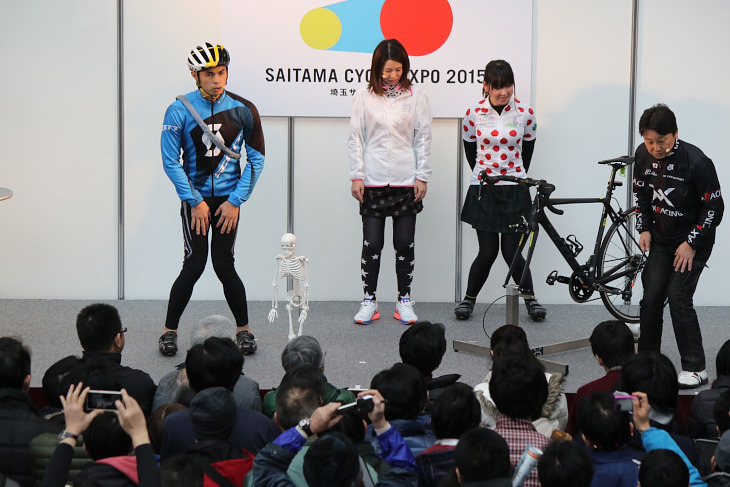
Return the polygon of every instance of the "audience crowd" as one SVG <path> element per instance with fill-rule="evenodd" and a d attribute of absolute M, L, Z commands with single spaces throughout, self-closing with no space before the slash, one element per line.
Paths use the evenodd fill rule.
<path fill-rule="evenodd" d="M 692 401 L 688 427 L 677 417 L 679 392 L 676 369 L 667 357 L 655 352 L 635 353 L 634 336 L 625 324 L 614 320 L 597 324 L 590 339 L 592 351 L 605 376 L 581 386 L 570 402 L 563 390 L 563 375 L 548 373 L 529 347 L 524 329 L 509 325 L 496 329 L 491 338 L 491 371 L 475 388 L 459 381 L 460 375 L 434 376 L 446 351 L 446 330 L 442 324 L 421 321 L 406 328 L 398 344 L 401 361 L 373 375 L 366 390 L 350 390 L 342 384 L 331 384 L 324 374 L 324 351 L 313 336 L 299 336 L 287 343 L 281 355 L 282 379 L 275 389 L 262 393 L 257 382 L 243 374 L 244 359 L 235 341 L 236 326 L 222 315 L 205 318 L 193 330 L 185 360 L 155 384 L 147 372 L 121 365 L 126 331 L 115 307 L 96 303 L 79 311 L 76 326 L 82 355 L 62 358 L 46 370 L 42 382 L 45 400 L 40 410 L 30 396 L 31 352 L 18 337 L 0 337 L 0 486 L 202 487 L 275 486 L 445 486 L 588 486 L 592 487 L 730 486 L 730 340 L 721 347 L 716 359 L 717 377 L 711 388 L 700 392 Z"/>

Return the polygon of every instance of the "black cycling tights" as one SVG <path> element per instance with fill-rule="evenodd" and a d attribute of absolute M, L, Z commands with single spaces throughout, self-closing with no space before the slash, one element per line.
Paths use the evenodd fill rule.
<path fill-rule="evenodd" d="M 395 267 L 397 279 L 399 298 L 410 298 L 410 288 L 413 275 L 415 255 L 414 239 L 415 235 L 416 215 L 396 216 L 392 217 L 393 223 L 393 242 L 396 258 Z M 361 273 L 365 298 L 375 299 L 382 252 L 384 244 L 385 225 L 386 217 L 379 217 L 363 216 L 363 244 L 361 258 Z"/>
<path fill-rule="evenodd" d="M 208 259 L 209 237 L 211 258 L 214 270 L 223 287 L 225 297 L 238 327 L 248 324 L 247 298 L 245 288 L 234 267 L 234 248 L 238 226 L 228 234 L 221 234 L 219 229 L 215 227 L 220 217 L 215 216 L 216 209 L 229 198 L 225 196 L 204 198 L 210 208 L 211 222 L 207 235 L 198 235 L 190 229 L 191 211 L 189 203 L 182 202 L 181 213 L 185 250 L 185 256 L 182 270 L 171 288 L 165 327 L 176 330 L 180 319 L 192 295 L 194 286 L 203 273 Z"/>
<path fill-rule="evenodd" d="M 509 267 L 519 246 L 520 233 L 498 233 L 477 231 L 479 246 L 479 251 L 470 269 L 468 280 L 466 296 L 475 299 L 486 281 L 500 249 L 500 238 L 501 240 L 501 253 Z M 518 284 L 526 263 L 521 254 L 512 275 L 513 280 Z M 528 271 L 524 288 L 520 291 L 530 295 L 534 294 L 533 284 L 530 272 Z"/>

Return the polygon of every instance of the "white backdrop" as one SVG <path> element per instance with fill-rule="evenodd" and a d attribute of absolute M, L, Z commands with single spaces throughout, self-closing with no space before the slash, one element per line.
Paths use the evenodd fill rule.
<path fill-rule="evenodd" d="M 116 13 L 110 2 L 39 0 L 0 4 L 0 38 L 4 47 L 22 49 L 0 78 L 0 186 L 12 189 L 16 196 L 0 204 L 0 298 L 57 299 L 114 299 L 117 295 L 117 205 Z M 517 92 L 530 93 L 539 124 L 532 174 L 555 182 L 558 196 L 592 196 L 603 192 L 607 175 L 594 161 L 628 152 L 628 133 L 631 0 L 598 3 L 575 0 L 533 1 L 531 81 L 517 74 Z M 176 95 L 194 89 L 185 64 L 186 51 L 201 41 L 223 39 L 223 0 L 210 0 L 203 9 L 197 0 L 125 1 L 124 6 L 124 267 L 125 297 L 132 299 L 165 299 L 183 259 L 178 200 L 160 165 L 159 132 L 164 110 Z M 298 251 L 311 258 L 312 299 L 360 300 L 357 260 L 361 232 L 356 206 L 349 193 L 346 166 L 346 118 L 295 118 L 293 135 L 286 118 L 263 117 L 267 154 L 265 170 L 251 200 L 244 205 L 236 252 L 237 263 L 251 299 L 270 299 L 273 259 L 287 222 L 287 176 L 288 140 L 292 135 L 294 171 L 294 228 L 299 237 Z M 711 47 L 729 44 L 730 34 L 722 22 L 730 16 L 730 4 L 722 0 L 702 0 L 702 9 L 682 0 L 642 0 L 640 10 L 638 112 L 657 102 L 665 102 L 677 112 L 681 137 L 701 148 L 715 161 L 722 184 L 730 184 L 724 157 L 724 115 L 730 107 L 730 93 L 725 87 L 730 65 L 717 60 Z M 442 119 L 435 123 L 432 163 L 435 172 L 418 226 L 414 300 L 449 301 L 454 299 L 456 211 L 458 180 L 457 155 L 460 148 L 457 119 Z M 718 244 L 694 300 L 699 305 L 726 305 L 724 278 L 730 266 L 725 248 L 730 234 L 730 222 L 718 228 Z M 545 286 L 544 279 L 552 269 L 568 272 L 545 238 L 533 267 L 538 294 L 545 303 L 570 302 L 565 285 Z M 572 208 L 554 222 L 561 232 L 576 234 L 585 245 L 594 233 L 598 208 Z M 220 286 L 210 268 L 196 288 L 194 299 L 223 299 Z M 490 301 L 499 296 L 506 266 L 499 261 L 479 301 Z M 476 40 L 465 53 L 478 68 L 492 57 L 510 57 L 508 50 L 486 55 Z M 465 227 L 463 279 L 476 249 L 474 231 Z M 392 265 L 383 265 L 381 299 L 391 299 L 394 282 Z M 519 23 L 521 19 L 503 18 L 480 11 L 473 16 L 487 26 L 492 22 Z M 241 19 L 241 30 L 252 24 L 259 2 L 244 2 L 253 13 Z M 243 84 L 237 91 L 258 103 Z M 247 55 L 234 53 L 234 63 L 243 63 Z M 263 44 L 251 47 L 266 52 Z"/>
<path fill-rule="evenodd" d="M 380 19 L 382 0 L 344 0 L 329 6 L 327 0 L 303 0 L 260 2 L 254 4 L 237 0 L 222 0 L 222 44 L 230 51 L 232 56 L 230 88 L 235 92 L 244 92 L 255 102 L 262 116 L 287 116 L 349 117 L 352 97 L 356 89 L 366 86 L 373 50 L 383 38 Z M 460 117 L 479 93 L 485 65 L 488 60 L 502 58 L 509 60 L 518 79 L 531 80 L 532 0 L 401 0 L 397 2 L 390 0 L 385 2 L 384 8 L 393 3 L 410 4 L 417 12 L 432 4 L 449 5 L 453 18 L 453 25 L 447 39 L 436 51 L 425 55 L 414 55 L 404 39 L 410 55 L 412 79 L 428 93 L 435 117 Z M 334 16 L 333 10 L 340 13 L 342 37 L 351 36 L 351 42 L 336 44 L 329 49 L 315 49 L 307 43 L 307 29 L 301 26 L 306 17 L 318 8 Z M 398 20 L 399 28 L 417 30 L 426 40 L 441 33 L 436 26 L 446 21 L 437 15 L 425 26 L 415 12 Z M 520 22 L 474 20 L 482 12 L 499 12 L 504 19 L 520 19 Z M 316 26 L 319 32 L 328 25 L 324 20 Z M 526 93 L 522 101 L 529 104 L 529 98 Z M 243 29 L 241 19 L 248 19 Z"/>

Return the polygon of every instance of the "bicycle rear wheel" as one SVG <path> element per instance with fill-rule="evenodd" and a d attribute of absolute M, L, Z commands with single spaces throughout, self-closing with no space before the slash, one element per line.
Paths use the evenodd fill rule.
<path fill-rule="evenodd" d="M 639 235 L 635 228 L 636 220 L 636 211 L 632 211 L 612 224 L 607 233 L 602 244 L 598 261 L 597 278 L 606 289 L 599 290 L 600 296 L 607 310 L 616 318 L 628 323 L 639 323 L 639 303 L 643 294 L 641 275 L 647 257 L 639 248 L 638 243 Z"/>

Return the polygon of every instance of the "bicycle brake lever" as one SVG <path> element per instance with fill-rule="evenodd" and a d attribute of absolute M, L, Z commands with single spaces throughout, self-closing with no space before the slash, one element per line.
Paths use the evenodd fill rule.
<path fill-rule="evenodd" d="M 549 204 L 546 204 L 545 207 L 552 212 L 558 215 L 562 215 L 564 214 L 564 210 L 558 209 L 553 206 Z"/>

